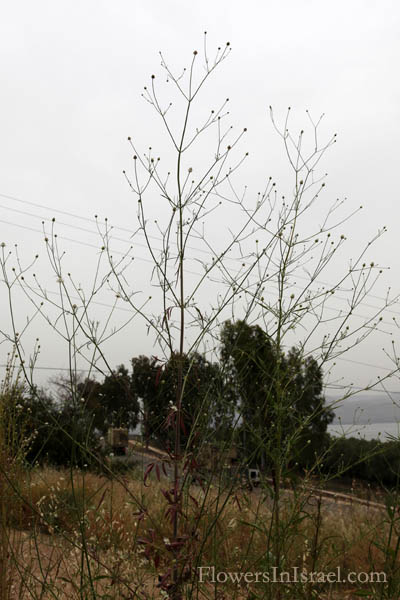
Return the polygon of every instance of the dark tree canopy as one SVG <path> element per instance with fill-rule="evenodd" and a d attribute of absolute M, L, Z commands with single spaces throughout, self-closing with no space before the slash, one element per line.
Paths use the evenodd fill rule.
<path fill-rule="evenodd" d="M 143 355 L 131 359 L 132 369 L 132 374 L 131 378 L 132 392 L 137 402 L 142 401 L 142 432 L 147 442 L 153 437 L 160 438 L 164 421 L 165 421 L 168 401 L 160 392 L 158 385 L 161 373 L 161 366 L 158 360 L 154 357 L 150 358 Z"/>
<path fill-rule="evenodd" d="M 172 439 L 174 412 L 177 405 L 178 373 L 178 363 L 182 361 L 183 384 L 182 403 L 181 439 L 183 444 L 190 442 L 194 444 L 212 433 L 216 437 L 224 435 L 231 426 L 234 415 L 234 396 L 226 394 L 223 378 L 219 364 L 209 362 L 204 356 L 194 352 L 191 356 L 174 354 L 166 363 L 162 363 L 155 358 L 141 356 L 132 359 L 132 387 L 137 398 L 143 401 L 143 432 L 146 438 L 155 437 L 160 441 L 166 443 Z"/>
<path fill-rule="evenodd" d="M 104 435 L 110 426 L 134 428 L 138 423 L 140 410 L 142 414 L 142 431 L 146 441 L 156 440 L 165 446 L 172 446 L 178 400 L 177 396 L 179 373 L 181 367 L 183 380 L 180 429 L 181 447 L 199 448 L 205 441 L 229 441 L 236 431 L 243 458 L 252 463 L 267 467 L 269 459 L 278 448 L 303 465 L 313 461 L 315 450 L 322 448 L 326 438 L 326 430 L 334 415 L 326 408 L 323 393 L 322 370 L 312 356 L 304 357 L 300 349 L 293 347 L 286 354 L 277 350 L 271 338 L 257 325 L 250 325 L 244 321 L 226 321 L 221 330 L 220 363 L 212 363 L 199 353 L 185 354 L 173 354 L 165 363 L 155 357 L 139 356 L 131 360 L 132 372 L 121 365 L 101 382 L 93 379 L 72 380 L 60 377 L 55 380 L 56 394 L 54 398 L 43 392 L 24 397 L 23 404 L 29 415 L 29 428 L 38 432 L 29 452 L 30 461 L 46 455 L 59 464 L 72 461 L 81 453 L 78 448 L 86 445 L 95 446 L 93 434 L 96 430 Z M 235 427 L 240 413 L 239 428 Z M 72 444 L 74 437 L 79 444 Z"/>
<path fill-rule="evenodd" d="M 135 428 L 138 423 L 139 417 L 139 405 L 132 387 L 132 379 L 127 368 L 123 365 L 121 365 L 101 382 L 89 379 L 79 383 L 77 387 L 79 394 L 84 401 L 85 409 L 92 417 L 94 427 L 104 434 L 107 432 L 108 428 L 112 426 L 119 427 Z"/>
<path fill-rule="evenodd" d="M 252 325 L 240 320 L 235 322 L 225 321 L 221 333 L 221 361 L 235 386 L 242 419 L 242 442 L 246 453 L 263 464 L 266 460 L 266 454 L 274 451 L 274 447 L 278 447 L 277 441 L 287 441 L 286 451 L 303 462 L 322 442 L 326 433 L 327 425 L 333 420 L 333 413 L 325 407 L 325 401 L 322 392 L 323 386 L 322 371 L 315 359 L 308 357 L 304 359 L 299 349 L 293 347 L 286 355 L 276 349 L 273 342 L 258 325 Z"/>
<path fill-rule="evenodd" d="M 23 389 L 19 390 L 17 401 L 6 404 L 4 397 L 2 398 L 3 406 L 7 406 L 7 417 L 20 442 L 24 444 L 24 457 L 29 464 L 44 463 L 59 465 L 70 465 L 79 466 L 96 464 L 97 440 L 90 422 L 89 416 L 83 408 L 67 402 L 63 403 L 54 399 L 50 394 L 41 389 L 33 388 L 29 390 Z M 3 410 L 2 419 L 7 418 Z M 8 426 L 4 422 L 2 426 Z"/>

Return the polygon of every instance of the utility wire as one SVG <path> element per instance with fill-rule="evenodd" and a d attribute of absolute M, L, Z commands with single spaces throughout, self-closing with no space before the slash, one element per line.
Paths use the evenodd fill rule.
<path fill-rule="evenodd" d="M 329 385 L 324 385 L 324 389 L 328 389 L 337 391 L 340 390 L 355 390 L 374 393 L 396 394 L 400 394 L 400 390 L 367 389 L 365 387 L 357 386 L 335 385 L 331 385 L 327 384 Z M 63 367 L 36 366 L 35 366 L 35 370 L 39 370 L 56 371 L 70 372 L 71 369 Z M 93 369 L 85 369 L 77 368 L 76 371 L 88 373 L 93 371 Z M 6 364 L 0 364 L 0 368 L 6 368 L 9 366 Z M 386 402 L 385 405 L 393 405 L 393 401 L 392 403 Z M 366 364 L 364 363 L 358 363 L 361 364 Z"/>
<path fill-rule="evenodd" d="M 57 239 L 60 239 L 97 249 L 99 250 L 99 246 L 57 234 Z M 41 230 L 0 219 L 0 223 L 4 223 L 13 226 L 30 231 L 43 234 Z M 154 265 L 154 261 L 137 255 L 134 259 L 135 260 L 143 261 Z M 341 313 L 342 309 L 327 306 L 323 309 Z M 197 272 L 186 269 L 186 273 L 200 277 L 203 275 Z M 355 317 L 365 319 L 371 318 L 369 316 L 353 313 L 352 316 Z M 128 254 L 114 250 L 113 254 L 118 254 L 125 257 Z M 380 323 L 392 326 L 392 322 L 382 320 Z M 297 289 L 303 289 L 300 285 L 294 285 L 290 287 Z M 388 309 L 385 309 L 386 312 L 395 312 Z M 380 310 L 378 307 L 371 307 Z M 252 276 L 256 278 L 256 275 Z M 363 306 L 363 303 L 359 304 Z"/>
<path fill-rule="evenodd" d="M 43 231 L 24 225 L 0 219 L 0 222 L 9 225 L 37 233 L 43 234 Z M 60 235 L 57 235 L 58 239 L 75 243 L 89 247 L 99 249 L 96 245 Z M 61 225 L 65 225 L 72 228 L 94 234 L 99 234 L 97 232 L 76 226 L 64 223 L 60 223 Z M 16 209 L 9 209 L 24 214 L 37 218 L 43 218 L 39 216 L 25 211 L 20 211 Z M 379 307 L 362 302 L 360 302 L 359 306 L 364 306 L 372 309 L 379 310 Z M 154 264 L 153 260 L 140 256 L 136 256 L 135 259 Z M 400 315 L 400 311 L 395 311 L 388 308 L 384 311 L 391 314 Z M 186 269 L 187 273 L 197 276 L 203 276 L 200 273 Z M 119 251 L 114 251 L 114 253 L 124 257 L 127 254 Z M 343 301 L 347 301 L 347 299 L 336 295 L 335 299 Z M 130 243 L 130 241 L 122 238 L 113 238 L 123 242 Z M 135 244 L 147 249 L 147 244 L 137 243 Z M 302 286 L 296 285 L 291 286 L 296 289 L 303 289 Z M 367 320 L 367 316 L 354 314 L 354 315 Z M 392 325 L 392 323 L 385 321 L 385 325 Z M 329 310 L 336 310 L 331 307 L 325 307 Z M 304 279 L 308 279 L 298 275 L 297 278 Z M 238 259 L 229 259 L 237 262 Z M 251 276 L 255 278 L 256 274 Z M 336 309 L 339 313 L 340 309 Z M 159 238 L 154 238 L 159 241 Z"/>
<path fill-rule="evenodd" d="M 336 360 L 357 364 L 374 368 L 383 369 L 390 371 L 387 367 L 383 367 L 369 363 L 342 358 L 336 358 Z M 16 223 L 11 222 L 0 219 L 0 222 L 37 233 L 44 234 L 41 230 Z M 58 235 L 58 239 L 60 239 L 93 248 L 100 249 L 96 245 L 85 242 L 64 236 Z M 53 210 L 48 207 L 34 203 L 26 201 L 0 193 L 0 196 L 20 202 L 49 210 Z M 127 312 L 131 312 L 131 309 L 118 306 L 114 307 L 108 304 L 92 300 L 90 303 L 108 308 L 113 308 Z M 64 211 L 54 209 L 54 212 L 58 212 L 64 214 L 93 223 L 92 219 Z M 0 207 L 4 208 L 36 218 L 43 218 L 38 215 L 0 205 Z M 94 234 L 98 234 L 98 232 L 77 226 L 64 223 L 59 223 L 79 230 Z M 135 257 L 136 260 L 141 260 L 149 263 L 154 264 L 152 260 L 141 257 Z M 332 307 L 326 307 L 326 309 L 340 312 L 340 310 Z M 199 276 L 202 274 L 187 270 L 188 273 Z M 353 316 L 366 319 L 366 316 L 354 314 Z M 58 292 L 46 290 L 46 293 L 54 294 L 58 294 Z M 387 311 L 396 314 L 400 314 L 400 311 L 390 311 L 388 308 Z M 113 238 L 116 239 L 129 243 L 129 240 L 118 238 Z M 124 231 L 131 231 L 125 228 L 113 227 Z M 363 303 L 359 303 L 372 308 L 379 308 Z M 391 326 L 392 323 L 385 321 L 380 322 Z M 124 252 L 114 252 L 120 255 L 125 256 Z M 139 245 L 147 248 L 147 244 L 137 244 Z M 80 300 L 80 298 L 71 296 L 71 299 L 75 299 Z M 46 367 L 39 367 L 42 369 L 46 369 Z M 292 286 L 299 288 L 301 286 Z M 374 297 L 384 299 L 377 296 Z M 385 390 L 379 390 L 382 392 Z"/>
<path fill-rule="evenodd" d="M 37 370 L 66 371 L 70 373 L 71 369 L 63 367 L 51 367 L 39 366 L 35 366 L 34 369 Z M 76 371 L 83 372 L 90 372 L 94 370 L 92 369 L 83 369 L 77 368 Z M 6 364 L 0 364 L 0 368 L 6 368 L 9 366 Z"/>
<path fill-rule="evenodd" d="M 48 206 L 20 199 L 20 198 L 2 193 L 0 193 L 0 197 L 4 198 L 24 204 L 32 206 L 68 216 L 91 223 L 96 223 L 96 220 L 69 212 L 49 207 Z M 113 225 L 112 229 L 126 232 L 131 234 L 132 232 L 130 229 Z M 369 294 L 369 297 L 384 301 L 388 300 L 385 297 Z M 187 247 L 206 254 L 211 257 L 211 255 L 208 251 L 203 249 L 190 247 Z M 316 280 L 315 283 L 327 286 L 329 289 L 333 285 L 326 282 Z M 159 237 L 151 235 L 148 235 L 149 238 L 154 240 L 161 241 Z M 118 238 L 114 238 L 124 242 L 131 243 L 131 240 L 129 240 Z M 309 279 L 304 276 L 298 275 L 297 278 L 307 280 Z M 98 233 L 78 227 L 76 228 L 92 233 Z M 362 304 L 371 308 L 379 308 L 374 306 L 363 303 Z M 19 211 L 10 207 L 7 209 L 23 213 L 23 211 Z M 400 311 L 389 311 L 395 314 L 400 314 Z M 29 213 L 25 213 L 30 216 L 39 217 L 30 213 Z M 65 225 L 71 227 L 75 226 L 63 223 Z M 236 260 L 228 257 L 229 260 Z M 141 244 L 145 247 L 148 245 Z"/>
<path fill-rule="evenodd" d="M 385 390 L 372 388 L 370 389 L 369 390 L 367 386 L 363 387 L 359 386 L 342 385 L 338 385 L 336 386 L 328 384 L 324 386 L 324 389 L 339 390 L 356 390 L 360 391 L 376 393 L 395 394 L 400 394 L 400 390 Z"/>

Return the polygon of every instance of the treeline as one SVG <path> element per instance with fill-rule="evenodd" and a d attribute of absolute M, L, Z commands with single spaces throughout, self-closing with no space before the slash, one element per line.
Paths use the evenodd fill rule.
<path fill-rule="evenodd" d="M 337 477 L 342 475 L 374 484 L 390 487 L 398 486 L 400 482 L 400 443 L 396 441 L 382 442 L 378 440 L 368 440 L 356 438 L 331 438 L 327 447 L 326 455 L 323 459 L 321 470 L 324 474 L 329 474 Z"/>
<path fill-rule="evenodd" d="M 181 356 L 175 353 L 167 360 L 142 355 L 131 359 L 129 369 L 122 365 L 101 381 L 90 378 L 59 377 L 53 382 L 53 391 L 32 390 L 28 394 L 21 386 L 13 392 L 15 400 L 3 403 L 3 421 L 8 410 L 8 420 L 26 441 L 26 461 L 61 465 L 74 464 L 79 466 L 96 464 L 100 448 L 100 437 L 105 436 L 109 427 L 126 427 L 132 430 L 141 422 L 143 439 L 169 450 L 173 449 L 176 427 L 178 378 L 182 377 L 182 396 L 179 428 L 180 447 L 195 453 L 205 443 L 236 446 L 241 463 L 261 468 L 267 474 L 282 459 L 294 472 L 312 468 L 315 463 L 324 474 L 348 476 L 393 485 L 399 473 L 400 451 L 397 444 L 383 444 L 353 439 L 333 439 L 327 433 L 327 425 L 333 420 L 333 413 L 326 405 L 323 393 L 323 373 L 313 356 L 305 356 L 299 348 L 293 347 L 285 353 L 275 347 L 270 337 L 257 325 L 250 325 L 244 321 L 226 321 L 221 329 L 218 361 L 212 363 L 199 353 Z"/>
<path fill-rule="evenodd" d="M 179 427 L 180 447 L 193 452 L 206 442 L 235 443 L 243 461 L 267 469 L 270 455 L 279 445 L 292 455 L 309 454 L 320 447 L 327 426 L 334 414 L 326 407 L 322 391 L 323 385 L 322 372 L 313 356 L 304 357 L 299 348 L 292 347 L 285 355 L 258 325 L 250 325 L 244 321 L 227 322 L 221 328 L 218 362 L 211 362 L 199 353 L 180 355 L 175 353 L 166 360 L 145 356 L 133 357 L 129 369 L 122 365 L 102 381 L 91 379 L 57 378 L 52 395 L 45 390 L 34 390 L 28 396 L 21 394 L 19 423 L 31 433 L 27 460 L 45 461 L 63 465 L 67 460 L 85 464 L 90 462 L 84 445 L 96 448 L 96 440 L 112 426 L 134 429 L 140 420 L 145 441 L 156 440 L 158 444 L 171 448 L 174 442 L 179 387 L 178 380 L 182 378 L 182 395 Z"/>

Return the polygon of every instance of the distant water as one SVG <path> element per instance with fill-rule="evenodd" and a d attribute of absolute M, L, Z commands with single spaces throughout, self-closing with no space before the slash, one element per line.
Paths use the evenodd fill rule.
<path fill-rule="evenodd" d="M 391 435 L 400 440 L 400 423 L 390 422 L 384 422 L 382 423 L 371 423 L 355 425 L 353 424 L 336 423 L 328 425 L 328 433 L 334 436 L 340 436 L 362 438 L 368 440 L 377 439 L 381 441 L 389 441 L 388 435 Z"/>

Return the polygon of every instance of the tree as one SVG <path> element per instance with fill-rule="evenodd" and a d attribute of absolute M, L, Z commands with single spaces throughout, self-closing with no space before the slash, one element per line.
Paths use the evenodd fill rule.
<path fill-rule="evenodd" d="M 104 435 L 110 426 L 134 429 L 138 425 L 139 405 L 133 390 L 131 377 L 128 370 L 124 365 L 119 365 L 116 370 L 106 377 L 102 383 L 87 381 L 81 387 L 82 396 L 86 401 L 86 410 L 93 415 L 95 425 Z"/>
<path fill-rule="evenodd" d="M 158 437 L 158 435 L 161 430 L 166 411 L 165 403 L 162 402 L 163 398 L 159 393 L 158 383 L 161 367 L 156 357 L 149 358 L 143 355 L 131 359 L 132 371 L 132 392 L 137 402 L 141 401 L 142 405 L 141 413 L 142 415 L 142 432 L 147 444 L 152 436 Z"/>
<path fill-rule="evenodd" d="M 81 466 L 93 463 L 94 454 L 97 449 L 98 442 L 93 430 L 90 417 L 82 407 L 72 405 L 72 403 L 61 403 L 43 389 L 30 390 L 21 388 L 18 392 L 18 401 L 7 404 L 7 423 L 12 423 L 14 435 L 23 451 L 24 459 L 31 464 L 46 464 L 69 466 L 67 465 Z M 4 410 L 1 419 L 6 422 Z"/>
<path fill-rule="evenodd" d="M 322 454 L 328 441 L 327 432 L 327 426 L 332 422 L 335 412 L 326 406 L 323 394 L 323 375 L 322 370 L 317 361 L 311 356 L 303 357 L 301 350 L 293 346 L 288 352 L 284 360 L 285 388 L 287 399 L 287 404 L 286 408 L 288 421 L 290 425 L 289 429 L 297 433 L 294 448 L 296 459 L 305 466 L 309 466 L 315 463 L 315 454 Z"/>
<path fill-rule="evenodd" d="M 197 446 L 209 437 L 223 439 L 231 427 L 234 416 L 235 398 L 225 385 L 219 364 L 210 362 L 198 352 L 190 355 L 184 355 L 182 363 L 183 385 L 181 420 L 180 424 L 182 441 L 185 445 L 189 442 Z M 153 436 L 163 443 L 171 443 L 171 427 L 167 427 L 175 419 L 177 396 L 177 374 L 180 357 L 174 354 L 164 365 L 154 357 L 140 356 L 132 359 L 132 387 L 137 398 L 143 401 L 143 429 L 146 440 Z"/>
<path fill-rule="evenodd" d="M 294 347 L 285 355 L 277 350 L 272 341 L 259 325 L 250 325 L 241 319 L 235 322 L 226 321 L 221 332 L 221 359 L 235 384 L 239 402 L 242 421 L 242 438 L 246 453 L 252 461 L 259 459 L 263 465 L 267 461 L 268 449 L 276 446 L 277 435 L 288 444 L 288 449 L 293 457 L 307 449 L 307 454 L 312 450 L 320 447 L 328 425 L 333 418 L 333 412 L 324 406 L 322 372 L 316 360 L 310 356 L 304 359 L 299 349 Z M 284 432 L 277 431 L 278 424 L 284 421 L 285 425 Z"/>
<path fill-rule="evenodd" d="M 80 381 L 77 385 L 78 396 L 83 400 L 82 405 L 84 409 L 91 418 L 92 426 L 104 435 L 107 430 L 107 412 L 106 407 L 102 401 L 101 390 L 103 385 L 98 381 L 87 377 L 84 381 Z"/>
<path fill-rule="evenodd" d="M 29 272 L 38 259 L 24 260 L 16 248 L 9 252 L 2 243 L 0 265 L 10 308 L 10 330 L 1 334 L 15 345 L 27 383 L 33 387 L 33 373 L 40 347 L 36 344 L 27 363 L 25 347 L 26 332 L 40 315 L 67 344 L 68 360 L 72 370 L 81 359 L 91 370 L 112 371 L 104 351 L 110 337 L 140 316 L 166 361 L 160 373 L 165 382 L 164 400 L 171 397 L 165 420 L 175 426 L 167 433 L 173 440 L 171 486 L 165 496 L 171 518 L 171 545 L 175 550 L 172 566 L 159 574 L 163 589 L 174 600 L 182 599 L 185 582 L 201 562 L 206 538 L 197 543 L 197 527 L 188 527 L 188 474 L 193 465 L 185 460 L 184 443 L 195 440 L 194 424 L 204 427 L 202 408 L 206 406 L 213 386 L 203 385 L 204 398 L 197 394 L 193 356 L 205 347 L 215 351 L 216 330 L 228 315 L 263 324 L 255 333 L 257 352 L 246 343 L 244 353 L 237 353 L 237 388 L 248 424 L 267 423 L 269 428 L 251 430 L 255 453 L 269 457 L 273 466 L 272 516 L 263 556 L 273 556 L 278 571 L 286 564 L 286 549 L 292 528 L 284 526 L 285 513 L 281 505 L 281 481 L 287 475 L 301 428 L 293 429 L 288 413 L 291 375 L 284 352 L 292 335 L 303 331 L 300 348 L 302 361 L 310 347 L 321 368 L 360 343 L 378 329 L 382 311 L 393 303 L 389 296 L 366 317 L 357 314 L 357 308 L 364 302 L 382 272 L 370 256 L 371 244 L 386 228 L 367 241 L 349 265 L 341 253 L 347 237 L 342 229 L 349 216 L 340 213 L 340 202 L 334 201 L 322 216 L 318 208 L 326 177 L 317 172 L 323 154 L 336 140 L 336 135 L 320 143 L 318 124 L 311 119 L 311 136 L 301 130 L 293 135 L 289 111 L 280 126 L 271 111 L 272 124 L 281 138 L 292 176 L 290 184 L 278 192 L 275 182 L 264 174 L 256 193 L 237 185 L 236 173 L 249 152 L 237 152 L 246 127 L 237 132 L 231 125 L 226 96 L 206 109 L 200 97 L 209 79 L 231 50 L 228 42 L 211 57 L 204 36 L 204 54 L 195 50 L 188 68 L 175 74 L 161 55 L 162 78 L 152 74 L 142 96 L 156 112 L 170 147 L 155 148 L 128 137 L 133 166 L 123 173 L 137 202 L 138 227 L 136 234 L 145 242 L 151 263 L 149 287 L 135 288 L 134 245 L 122 256 L 114 251 L 113 229 L 107 220 L 97 223 L 101 235 L 100 250 L 91 282 L 85 281 L 86 292 L 70 273 L 53 222 L 44 225 L 44 245 L 59 288 L 56 296 L 49 295 L 39 278 L 29 279 Z M 21 288 L 31 303 L 31 314 L 22 326 L 12 308 Z M 165 529 L 159 529 L 145 547 L 148 555 L 157 556 L 165 538 Z M 101 327 L 96 313 L 101 288 L 111 308 Z M 341 273 L 326 285 L 324 274 L 338 259 Z M 111 318 L 119 304 L 124 303 L 124 321 L 115 326 Z M 334 306 L 336 291 L 347 297 L 344 311 Z M 367 388 L 372 388 L 398 370 L 398 360 L 394 351 L 394 368 Z M 208 530 L 207 536 L 218 532 L 220 511 Z M 165 84 L 173 95 L 164 99 L 159 87 Z M 112 409 L 119 403 L 119 392 L 112 393 Z M 234 228 L 220 226 L 229 218 Z M 344 392 L 345 398 L 355 393 L 351 387 Z M 251 404 L 253 395 L 258 393 L 257 404 Z M 300 422 L 302 427 L 310 421 L 309 416 Z M 297 360 L 291 359 L 295 375 Z M 200 263 L 200 273 L 191 270 Z M 193 549 L 199 550 L 195 564 Z"/>

